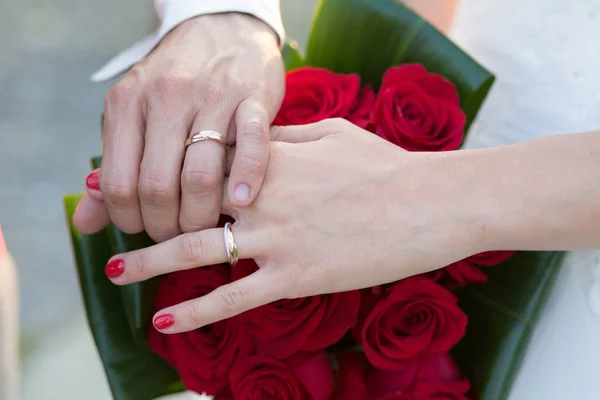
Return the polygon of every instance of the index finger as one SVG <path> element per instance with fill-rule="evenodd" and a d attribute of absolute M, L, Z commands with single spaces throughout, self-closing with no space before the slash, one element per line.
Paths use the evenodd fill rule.
<path fill-rule="evenodd" d="M 160 275 L 177 271 L 227 262 L 228 260 L 224 237 L 224 228 L 213 228 L 207 230 L 180 235 L 164 242 L 145 248 L 113 256 L 108 263 L 105 270 L 106 274 L 115 284 L 122 285 L 145 280 Z M 233 236 L 240 258 L 253 258 L 258 254 L 257 250 L 260 245 L 258 235 L 247 231 L 234 224 Z"/>

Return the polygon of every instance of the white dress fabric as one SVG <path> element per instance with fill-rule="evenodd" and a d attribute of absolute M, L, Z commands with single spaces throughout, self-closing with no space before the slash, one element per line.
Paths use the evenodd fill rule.
<path fill-rule="evenodd" d="M 554 133 L 570 133 L 600 130 L 600 0 L 462 0 L 451 37 L 462 47 L 496 75 L 497 81 L 471 132 L 467 147 L 485 147 L 518 142 Z M 600 400 L 600 251 L 585 251 L 568 254 L 532 339 L 509 400 Z"/>

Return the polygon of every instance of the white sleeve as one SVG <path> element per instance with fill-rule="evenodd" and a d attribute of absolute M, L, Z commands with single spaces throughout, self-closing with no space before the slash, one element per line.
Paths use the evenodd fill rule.
<path fill-rule="evenodd" d="M 92 82 L 101 82 L 112 78 L 122 73 L 146 57 L 165 35 L 182 22 L 196 16 L 208 14 L 227 12 L 239 12 L 252 15 L 263 21 L 273 29 L 279 37 L 279 42 L 283 43 L 285 34 L 280 12 L 279 0 L 154 0 L 157 13 L 161 22 L 159 29 L 155 32 L 117 55 L 91 76 Z"/>

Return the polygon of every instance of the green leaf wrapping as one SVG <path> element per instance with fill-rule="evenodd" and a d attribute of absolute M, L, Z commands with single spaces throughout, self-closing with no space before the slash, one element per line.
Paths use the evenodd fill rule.
<path fill-rule="evenodd" d="M 474 390 L 479 400 L 500 400 L 507 399 L 522 361 L 533 330 L 555 280 L 565 253 L 561 252 L 518 252 L 504 264 L 486 269 L 489 280 L 486 285 L 474 285 L 465 287 L 460 294 L 460 305 L 470 318 L 466 336 L 452 351 L 463 372 L 470 378 Z"/>
<path fill-rule="evenodd" d="M 308 43 L 305 61 L 306 65 L 321 67 L 340 73 L 358 73 L 365 82 L 378 89 L 384 72 L 391 66 L 406 63 L 421 63 L 430 71 L 437 73 L 449 79 L 457 88 L 461 102 L 461 107 L 467 117 L 466 131 L 475 118 L 494 81 L 493 75 L 484 68 L 445 36 L 411 10 L 395 0 L 320 0 Z"/>
<path fill-rule="evenodd" d="M 288 71 L 304 66 L 304 61 L 301 52 L 296 41 L 291 40 L 287 40 L 284 45 L 281 51 L 286 71 Z"/>
<path fill-rule="evenodd" d="M 146 341 L 146 332 L 147 324 L 154 312 L 154 302 L 158 281 L 158 277 L 147 281 L 121 286 L 120 290 L 130 328 L 136 342 L 145 345 Z M 144 232 L 132 235 L 125 234 L 111 223 L 106 229 L 108 239 L 110 243 L 111 252 L 113 255 L 151 246 L 156 243 Z M 91 159 L 91 164 L 93 169 L 100 168 L 102 158 L 98 156 Z"/>
<path fill-rule="evenodd" d="M 135 344 L 130 328 L 128 319 L 124 309 L 119 287 L 111 283 L 104 273 L 104 267 L 113 253 L 106 230 L 92 235 L 84 235 L 77 232 L 72 223 L 72 217 L 82 195 L 71 195 L 65 197 L 64 201 L 72 242 L 79 280 L 89 325 L 105 369 L 107 378 L 114 398 L 118 400 L 150 400 L 162 395 L 183 390 L 176 372 L 146 346 L 145 348 Z"/>

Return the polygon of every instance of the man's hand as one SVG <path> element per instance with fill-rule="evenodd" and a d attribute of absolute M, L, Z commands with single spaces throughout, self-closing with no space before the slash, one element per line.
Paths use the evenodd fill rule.
<path fill-rule="evenodd" d="M 89 233 L 102 229 L 110 219 L 125 233 L 135 233 L 144 230 L 155 240 L 160 242 L 176 236 L 182 232 L 193 232 L 216 225 L 222 200 L 226 149 L 211 140 L 193 144 L 185 151 L 184 143 L 189 134 L 204 130 L 216 130 L 238 149 L 226 192 L 230 201 L 240 207 L 250 205 L 262 186 L 269 154 L 269 126 L 279 107 L 284 93 L 284 71 L 276 36 L 268 26 L 254 17 L 235 13 L 199 16 L 184 22 L 167 35 L 149 56 L 130 70 L 126 75 L 106 96 L 102 174 L 88 177 L 88 193 L 75 217 L 76 226 L 82 232 Z M 95 190 L 102 193 L 108 213 L 93 199 Z"/>

